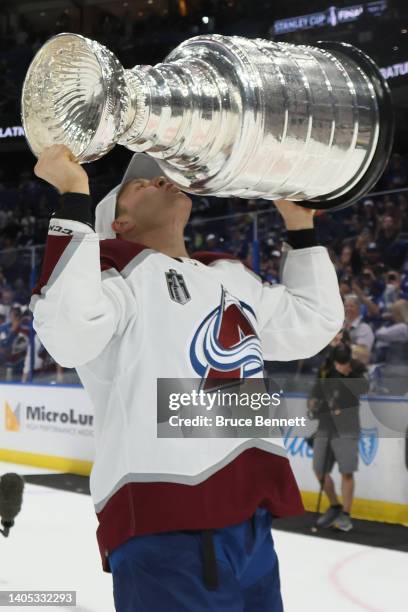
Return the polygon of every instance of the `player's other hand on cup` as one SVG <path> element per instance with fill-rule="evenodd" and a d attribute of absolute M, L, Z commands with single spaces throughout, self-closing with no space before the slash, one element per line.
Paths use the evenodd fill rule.
<path fill-rule="evenodd" d="M 39 157 L 34 169 L 35 174 L 55 187 L 61 194 L 69 192 L 89 194 L 89 183 L 87 173 L 83 168 L 75 159 L 69 148 L 64 145 L 53 145 L 44 150 Z"/>
<path fill-rule="evenodd" d="M 285 200 L 274 200 L 274 204 L 283 218 L 285 225 L 288 230 L 292 230 L 309 229 L 314 227 L 313 217 L 316 211 L 312 209 L 305 208 L 291 201 Z"/>

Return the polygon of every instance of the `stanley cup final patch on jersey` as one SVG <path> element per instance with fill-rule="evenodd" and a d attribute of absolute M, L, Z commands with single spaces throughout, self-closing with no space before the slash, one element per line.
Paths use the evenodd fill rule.
<path fill-rule="evenodd" d="M 184 279 L 182 274 L 178 273 L 175 269 L 171 269 L 165 273 L 166 275 L 167 284 L 171 299 L 176 302 L 183 305 L 187 303 L 191 298 Z"/>

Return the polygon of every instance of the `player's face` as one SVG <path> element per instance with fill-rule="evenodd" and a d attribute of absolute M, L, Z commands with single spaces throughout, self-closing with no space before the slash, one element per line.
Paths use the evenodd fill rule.
<path fill-rule="evenodd" d="M 132 180 L 127 183 L 120 196 L 120 206 L 121 212 L 117 220 L 127 222 L 127 231 L 131 231 L 132 225 L 138 233 L 152 230 L 167 226 L 172 227 L 176 223 L 184 226 L 187 222 L 191 211 L 191 199 L 175 185 L 162 176 L 151 180 L 139 179 Z"/>

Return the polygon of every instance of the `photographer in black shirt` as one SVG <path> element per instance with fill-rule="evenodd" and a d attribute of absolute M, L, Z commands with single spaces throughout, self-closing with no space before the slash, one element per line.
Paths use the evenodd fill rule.
<path fill-rule="evenodd" d="M 368 391 L 368 379 L 365 365 L 357 360 L 353 359 L 350 346 L 343 341 L 330 349 L 325 362 L 319 372 L 319 377 L 313 387 L 308 400 L 308 408 L 313 417 L 319 419 L 318 427 L 314 440 L 313 468 L 319 482 L 323 482 L 323 489 L 329 499 L 330 507 L 317 521 L 319 527 L 334 527 L 343 531 L 349 531 L 353 527 L 350 514 L 354 493 L 354 473 L 358 468 L 358 443 L 360 432 L 359 405 L 359 396 Z M 342 477 L 341 486 L 343 505 L 339 503 L 334 484 L 330 474 L 336 461 Z"/>

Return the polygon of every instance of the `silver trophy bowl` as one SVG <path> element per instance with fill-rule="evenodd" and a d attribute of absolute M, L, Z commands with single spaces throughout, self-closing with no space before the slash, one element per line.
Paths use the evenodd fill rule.
<path fill-rule="evenodd" d="M 286 198 L 314 208 L 329 209 L 346 207 L 369 191 L 383 173 L 393 142 L 393 114 L 389 89 L 379 70 L 372 60 L 356 48 L 342 43 L 322 43 L 315 47 L 216 35 L 195 37 L 179 45 L 162 63 L 155 66 L 137 66 L 126 71 L 110 51 L 98 43 L 76 34 L 61 34 L 52 38 L 38 51 L 27 72 L 22 95 L 22 118 L 28 142 L 35 155 L 53 143 L 67 144 L 79 162 L 93 161 L 104 155 L 117 143 L 135 151 L 143 151 L 156 158 L 166 176 L 187 193 L 272 199 Z"/>

